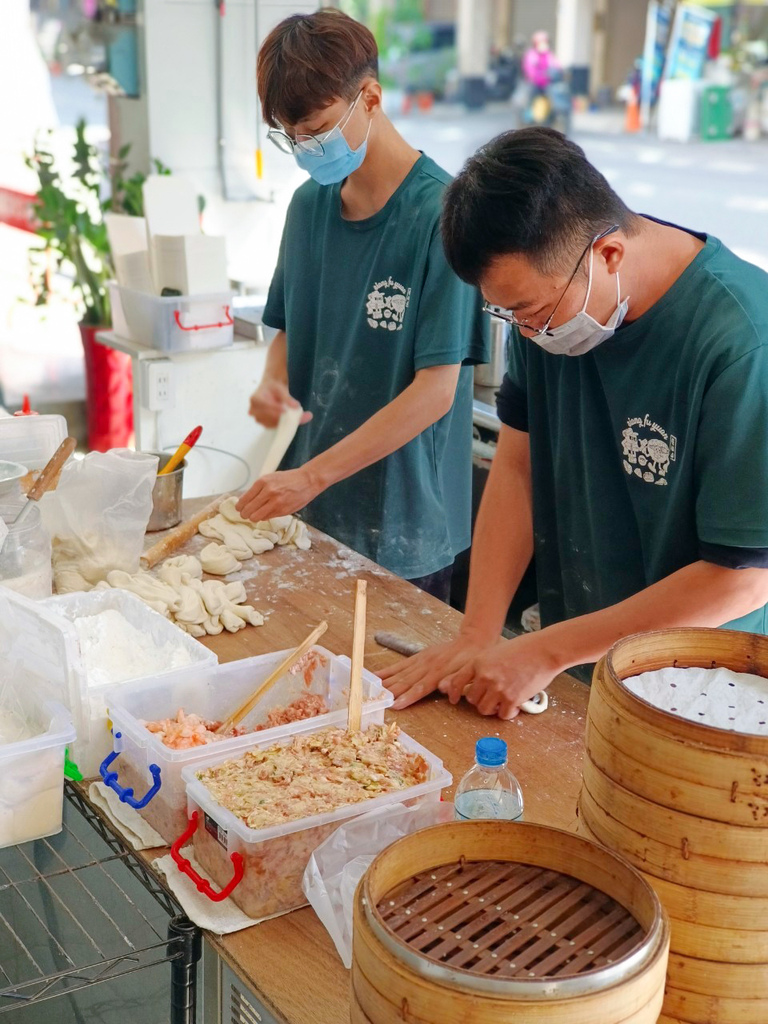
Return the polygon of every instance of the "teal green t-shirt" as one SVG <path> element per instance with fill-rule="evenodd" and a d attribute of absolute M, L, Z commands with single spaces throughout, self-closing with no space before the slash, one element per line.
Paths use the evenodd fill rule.
<path fill-rule="evenodd" d="M 768 566 L 768 274 L 741 260 L 710 235 L 699 254 L 670 289 L 650 310 L 585 356 L 568 357 L 549 354 L 519 334 L 513 343 L 508 374 L 499 397 L 500 417 L 511 427 L 529 431 L 532 463 L 535 550 L 542 623 L 549 624 L 611 606 L 699 559 L 733 567 Z M 765 607 L 728 625 L 757 633 L 768 632 Z"/>
<path fill-rule="evenodd" d="M 392 455 L 328 489 L 308 506 L 304 516 L 312 524 L 404 578 L 425 576 L 448 566 L 471 541 L 472 364 L 487 360 L 487 337 L 478 293 L 455 277 L 445 261 L 439 227 L 442 195 L 450 177 L 423 154 L 385 206 L 371 218 L 351 222 L 342 217 L 339 185 L 323 187 L 310 180 L 298 189 L 289 207 L 277 265 L 264 314 L 264 323 L 287 332 L 289 386 L 291 393 L 314 418 L 300 430 L 281 468 L 298 467 L 344 438 L 399 395 L 412 382 L 417 371 L 438 365 L 463 364 L 451 412 Z"/>

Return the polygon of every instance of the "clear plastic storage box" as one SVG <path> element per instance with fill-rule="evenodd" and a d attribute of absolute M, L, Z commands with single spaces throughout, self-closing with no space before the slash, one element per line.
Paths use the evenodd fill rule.
<path fill-rule="evenodd" d="M 187 798 L 181 770 L 188 766 L 198 767 L 222 756 L 234 757 L 264 740 L 269 744 L 303 732 L 346 724 L 350 676 L 350 660 L 315 646 L 322 658 L 306 680 L 302 674 L 287 674 L 274 685 L 240 725 L 253 727 L 264 723 L 270 710 L 285 706 L 307 693 L 323 695 L 330 710 L 327 714 L 181 751 L 170 748 L 140 723 L 174 717 L 180 708 L 211 721 L 222 721 L 238 707 L 290 652 L 282 651 L 188 672 L 182 677 L 157 681 L 150 679 L 121 684 L 106 696 L 118 754 L 102 772 L 102 778 L 171 844 L 187 826 Z M 395 700 L 376 675 L 363 671 L 363 726 L 383 723 L 385 710 Z"/>
<path fill-rule="evenodd" d="M 240 819 L 216 802 L 208 790 L 196 777 L 200 765 L 186 767 L 181 773 L 187 789 L 189 826 L 173 847 L 174 859 L 186 859 L 180 851 L 186 841 L 192 840 L 195 857 L 202 868 L 220 888 L 219 892 L 206 892 L 204 879 L 202 891 L 216 901 L 225 893 L 248 915 L 257 920 L 286 913 L 307 903 L 302 887 L 302 878 L 311 853 L 342 823 L 358 816 L 396 804 L 411 806 L 440 800 L 442 790 L 451 784 L 452 778 L 438 758 L 402 731 L 398 739 L 407 751 L 420 754 L 428 763 L 429 775 L 427 781 L 398 792 L 385 794 L 329 812 L 262 829 L 251 829 Z M 265 737 L 250 745 L 250 750 L 274 745 Z M 230 752 L 209 761 L 205 767 L 228 760 L 234 755 Z M 280 744 L 288 744 L 292 737 L 286 737 Z"/>
<path fill-rule="evenodd" d="M 76 617 L 93 615 L 108 609 L 117 610 L 135 627 L 150 635 L 158 645 L 170 641 L 188 650 L 193 661 L 191 666 L 170 670 L 153 678 L 170 681 L 198 667 L 214 667 L 217 662 L 216 656 L 161 615 L 149 608 L 134 595 L 115 589 L 70 594 L 36 602 L 0 587 L 0 649 L 3 663 L 11 663 L 21 685 L 26 685 L 42 698 L 58 701 L 72 711 L 77 738 L 70 750 L 70 756 L 86 778 L 98 775 L 99 765 L 112 748 L 112 738 L 107 717 L 105 693 L 120 684 L 89 686 L 74 624 Z"/>
<path fill-rule="evenodd" d="M 152 349 L 183 352 L 221 348 L 232 344 L 234 335 L 234 320 L 232 314 L 233 293 L 170 297 L 162 297 L 125 288 L 112 281 L 110 288 L 114 332 L 118 335 L 135 341 Z"/>
<path fill-rule="evenodd" d="M 38 734 L 30 738 L 0 744 L 0 848 L 56 834 L 61 831 L 65 750 L 75 737 L 72 714 L 60 703 L 42 698 L 26 684 L 17 664 L 4 658 L 0 688 L 3 713 L 12 713 Z"/>
<path fill-rule="evenodd" d="M 67 436 L 68 429 L 65 418 L 61 415 L 48 414 L 5 417 L 0 419 L 0 460 L 10 461 L 20 463 L 30 472 L 39 472 L 47 463 Z"/>

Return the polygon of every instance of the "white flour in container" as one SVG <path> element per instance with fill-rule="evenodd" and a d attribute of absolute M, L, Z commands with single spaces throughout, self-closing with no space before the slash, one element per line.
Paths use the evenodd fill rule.
<path fill-rule="evenodd" d="M 169 642 L 158 645 L 152 636 L 137 629 L 118 611 L 110 609 L 94 615 L 77 618 L 74 623 L 77 633 L 86 676 L 89 686 L 97 686 L 160 673 L 190 665 L 194 659 L 186 646 Z"/>
<path fill-rule="evenodd" d="M 734 672 L 728 669 L 678 668 L 670 667 L 624 679 L 624 685 L 632 693 L 658 708 L 691 721 L 725 730 L 760 735 L 768 735 L 768 679 L 751 674 Z"/>
<path fill-rule="evenodd" d="M 19 576 L 0 580 L 0 585 L 36 600 L 51 597 L 52 593 L 53 572 L 51 563 L 49 561 L 39 565 L 36 569 Z"/>

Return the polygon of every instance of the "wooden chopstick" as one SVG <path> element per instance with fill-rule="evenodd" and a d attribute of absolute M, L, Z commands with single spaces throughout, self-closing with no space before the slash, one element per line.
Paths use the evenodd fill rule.
<path fill-rule="evenodd" d="M 326 631 L 329 624 L 323 620 L 309 635 L 257 688 L 250 697 L 229 716 L 216 731 L 219 734 L 223 734 L 246 717 L 259 701 L 285 673 L 289 671 L 312 647 Z"/>
<path fill-rule="evenodd" d="M 361 726 L 362 702 L 362 676 L 366 635 L 367 581 L 358 579 L 356 587 L 352 655 L 351 660 L 347 731 L 351 734 L 358 732 Z"/>

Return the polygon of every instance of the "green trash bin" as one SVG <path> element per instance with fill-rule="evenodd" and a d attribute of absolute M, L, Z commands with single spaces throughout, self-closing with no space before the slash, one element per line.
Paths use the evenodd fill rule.
<path fill-rule="evenodd" d="M 733 132 L 733 115 L 730 86 L 711 86 L 704 87 L 701 100 L 700 134 L 703 141 L 717 141 L 730 138 Z"/>

